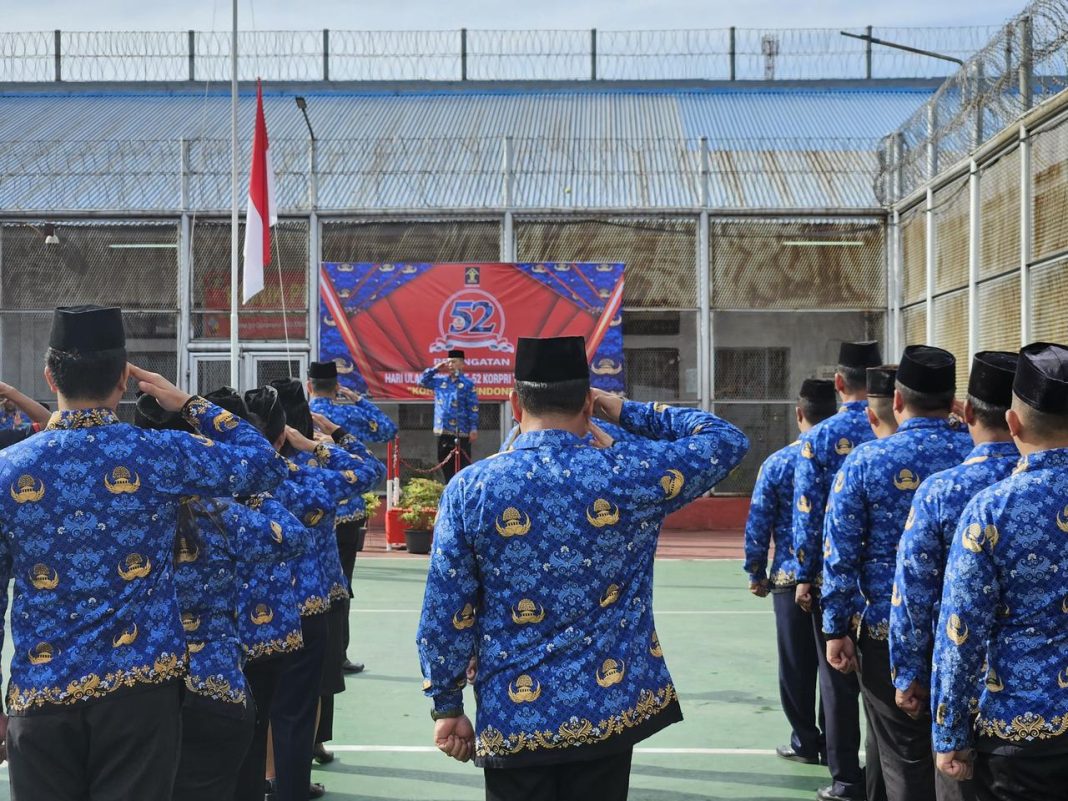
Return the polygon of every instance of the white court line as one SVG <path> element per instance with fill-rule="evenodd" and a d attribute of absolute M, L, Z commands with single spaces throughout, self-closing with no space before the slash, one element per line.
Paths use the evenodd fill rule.
<path fill-rule="evenodd" d="M 740 557 L 656 557 L 654 562 L 736 562 L 740 563 L 745 561 Z M 394 556 L 380 555 L 361 555 L 357 560 L 357 565 L 363 561 L 391 561 L 402 565 L 406 563 Z M 419 557 L 420 561 L 407 563 L 425 569 L 425 563 L 429 559 L 428 555 L 411 555 Z"/>
<path fill-rule="evenodd" d="M 637 747 L 634 752 L 638 754 L 663 755 L 699 755 L 722 756 L 774 756 L 776 752 L 770 749 L 695 748 Z M 349 745 L 338 745 L 330 744 L 330 750 L 343 753 L 438 753 L 438 748 L 431 746 Z"/>
<path fill-rule="evenodd" d="M 770 616 L 774 613 L 770 610 L 681 610 L 677 611 L 666 611 L 654 612 L 654 616 L 661 617 L 671 615 L 759 615 Z M 384 614 L 420 614 L 421 610 L 415 609 L 388 608 L 384 609 L 364 608 L 352 608 L 349 613 Z"/>

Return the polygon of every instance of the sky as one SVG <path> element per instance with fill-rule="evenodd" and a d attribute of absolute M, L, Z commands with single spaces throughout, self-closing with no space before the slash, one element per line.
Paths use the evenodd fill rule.
<path fill-rule="evenodd" d="M 472 0 L 238 0 L 242 28 L 259 30 L 330 29 L 371 30 L 409 30 L 470 28 L 493 29 L 559 28 L 644 29 L 679 29 L 737 27 L 761 28 L 910 27 L 996 25 L 1019 13 L 1026 4 L 1021 0 L 900 0 L 875 2 L 852 0 L 745 0 L 514 0 L 507 2 Z M 0 31 L 77 30 L 216 30 L 229 28 L 230 0 L 185 0 L 181 2 L 134 0 L 37 0 L 31 3 L 11 1 L 0 18 Z"/>

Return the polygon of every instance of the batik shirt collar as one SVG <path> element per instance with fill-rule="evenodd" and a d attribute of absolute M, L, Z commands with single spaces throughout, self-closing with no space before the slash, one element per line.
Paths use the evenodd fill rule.
<path fill-rule="evenodd" d="M 954 426 L 947 418 L 933 417 L 912 417 L 901 423 L 898 429 L 898 433 L 912 430 L 927 429 L 940 429 L 953 428 Z"/>
<path fill-rule="evenodd" d="M 119 419 L 114 411 L 108 408 L 93 408 L 89 409 L 65 410 L 57 411 L 52 414 L 47 425 L 47 430 L 68 429 L 79 429 L 105 426 L 120 423 Z"/>
<path fill-rule="evenodd" d="M 991 442 L 981 443 L 975 446 L 966 459 L 963 464 L 968 465 L 976 464 L 987 459 L 994 458 L 1019 458 L 1019 453 L 1014 442 L 1009 441 L 1007 442 Z"/>
<path fill-rule="evenodd" d="M 1036 452 L 1021 458 L 1016 473 L 1047 469 L 1055 469 L 1068 467 L 1068 448 L 1062 448 Z"/>
<path fill-rule="evenodd" d="M 516 450 L 523 449 L 533 449 L 541 447 L 576 447 L 584 444 L 583 440 L 570 432 L 559 429 L 546 429 L 520 434 L 514 441 L 512 448 Z"/>

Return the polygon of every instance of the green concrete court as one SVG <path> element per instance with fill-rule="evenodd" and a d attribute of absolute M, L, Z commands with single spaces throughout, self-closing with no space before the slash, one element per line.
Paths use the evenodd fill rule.
<path fill-rule="evenodd" d="M 739 560 L 658 560 L 655 599 L 658 633 L 680 694 L 686 720 L 642 743 L 634 761 L 631 798 L 635 801 L 689 801 L 727 799 L 770 801 L 814 799 L 816 788 L 828 782 L 825 768 L 795 765 L 774 757 L 773 748 L 787 739 L 787 726 L 778 705 L 773 618 L 770 599 L 756 599 L 747 592 Z M 330 766 L 313 771 L 314 779 L 328 785 L 328 799 L 340 801 L 383 801 L 387 799 L 430 801 L 464 801 L 484 798 L 481 774 L 474 766 L 457 764 L 432 748 L 428 701 L 423 698 L 414 640 L 427 563 L 424 557 L 362 558 L 357 563 L 356 597 L 352 614 L 354 644 L 350 655 L 369 665 L 366 673 L 349 680 L 347 693 L 339 697 L 334 746 L 338 759 Z M 0 799 L 9 799 L 5 781 L 0 786 Z"/>

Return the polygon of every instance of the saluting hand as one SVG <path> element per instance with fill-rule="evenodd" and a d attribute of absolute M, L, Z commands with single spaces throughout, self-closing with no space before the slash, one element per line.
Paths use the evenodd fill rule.
<path fill-rule="evenodd" d="M 473 755 L 475 734 L 471 721 L 466 715 L 454 718 L 444 718 L 436 722 L 434 736 L 436 746 L 445 754 L 461 762 L 468 762 Z"/>
<path fill-rule="evenodd" d="M 341 396 L 355 403 L 360 401 L 363 397 L 362 395 L 347 387 L 339 385 L 338 392 Z"/>
<path fill-rule="evenodd" d="M 895 700 L 898 707 L 913 719 L 919 719 L 928 716 L 929 689 L 922 687 L 914 680 L 904 692 L 897 690 L 895 694 Z"/>
<path fill-rule="evenodd" d="M 294 428 L 290 426 L 286 426 L 286 440 L 293 448 L 299 451 L 310 452 L 314 451 L 318 444 L 313 440 L 306 437 Z"/>
<path fill-rule="evenodd" d="M 613 423 L 618 423 L 621 415 L 623 404 L 623 399 L 616 395 L 597 389 L 591 389 L 594 401 L 593 415 L 603 420 Z"/>
<path fill-rule="evenodd" d="M 328 418 L 318 413 L 312 412 L 311 415 L 314 425 L 325 434 L 329 436 L 333 434 L 340 427 Z"/>
<path fill-rule="evenodd" d="M 178 389 L 175 385 L 159 374 L 147 371 L 129 362 L 130 375 L 137 381 L 138 387 L 142 392 L 155 398 L 164 410 L 170 412 L 179 412 L 191 398 L 190 394 Z"/>
<path fill-rule="evenodd" d="M 826 655 L 828 663 L 833 667 L 843 673 L 847 674 L 857 671 L 858 667 L 854 642 L 848 636 L 826 640 Z"/>
<path fill-rule="evenodd" d="M 601 449 L 606 449 L 614 446 L 614 439 L 594 423 L 591 420 L 588 427 L 593 439 L 593 447 Z"/>
<path fill-rule="evenodd" d="M 960 781 L 967 781 L 973 777 L 974 763 L 974 751 L 969 749 L 936 754 L 936 766 L 938 770 L 948 777 Z"/>

